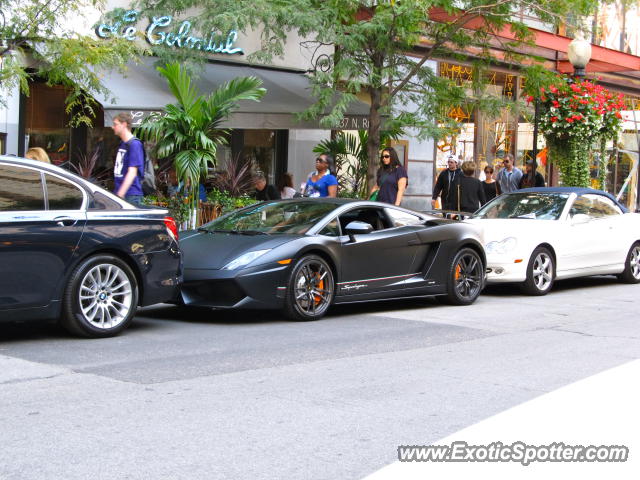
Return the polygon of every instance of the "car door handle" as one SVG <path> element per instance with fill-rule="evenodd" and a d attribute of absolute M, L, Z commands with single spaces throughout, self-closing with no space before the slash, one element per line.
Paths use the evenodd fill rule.
<path fill-rule="evenodd" d="M 57 225 L 61 227 L 66 226 L 70 226 L 76 223 L 76 220 L 70 217 L 62 216 L 58 217 L 55 217 L 53 220 Z"/>
<path fill-rule="evenodd" d="M 407 245 L 412 246 L 420 245 L 422 242 L 419 241 L 421 240 L 409 240 L 407 244 Z"/>

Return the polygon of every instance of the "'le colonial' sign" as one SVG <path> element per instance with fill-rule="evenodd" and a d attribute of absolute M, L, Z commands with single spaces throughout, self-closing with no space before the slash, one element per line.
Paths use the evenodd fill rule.
<path fill-rule="evenodd" d="M 152 18 L 145 31 L 145 39 L 152 45 L 161 45 L 181 49 L 194 49 L 206 52 L 232 55 L 236 54 L 244 55 L 242 48 L 234 46 L 238 35 L 236 31 L 232 30 L 225 37 L 213 31 L 205 36 L 196 36 L 191 33 L 192 24 L 188 21 L 181 22 L 178 27 L 171 30 L 172 16 L 161 16 Z M 126 12 L 114 24 L 99 24 L 95 30 L 96 35 L 101 38 L 119 37 L 132 41 L 136 39 L 138 31 L 136 25 L 139 19 L 139 11 L 131 10 Z"/>

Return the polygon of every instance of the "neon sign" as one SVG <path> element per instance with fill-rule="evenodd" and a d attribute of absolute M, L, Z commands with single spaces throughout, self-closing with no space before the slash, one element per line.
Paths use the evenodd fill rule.
<path fill-rule="evenodd" d="M 238 34 L 234 29 L 225 36 L 212 31 L 206 36 L 197 36 L 191 34 L 192 23 L 188 21 L 182 21 L 176 29 L 165 31 L 171 27 L 173 16 L 161 16 L 153 17 L 144 34 L 146 41 L 152 45 L 163 45 L 175 48 L 200 50 L 208 53 L 233 54 L 244 55 L 243 49 L 235 46 Z M 132 41 L 136 39 L 138 32 L 135 26 L 139 19 L 139 12 L 131 10 L 124 13 L 121 19 L 112 24 L 99 24 L 94 31 L 99 38 L 121 38 Z"/>

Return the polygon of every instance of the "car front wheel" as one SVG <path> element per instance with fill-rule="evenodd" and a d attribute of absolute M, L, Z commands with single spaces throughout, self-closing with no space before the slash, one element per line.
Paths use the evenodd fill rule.
<path fill-rule="evenodd" d="M 625 263 L 625 270 L 618 276 L 619 280 L 625 283 L 640 283 L 640 242 L 636 242 L 629 251 Z"/>
<path fill-rule="evenodd" d="M 301 321 L 316 320 L 323 316 L 331 304 L 335 290 L 334 276 L 330 267 L 324 259 L 316 255 L 307 255 L 298 260 L 291 272 L 288 285 L 284 311 L 291 320 Z"/>
<path fill-rule="evenodd" d="M 551 289 L 554 282 L 555 270 L 554 260 L 550 251 L 544 247 L 537 247 L 532 254 L 527 267 L 526 280 L 521 286 L 521 290 L 525 293 L 529 295 L 541 296 L 547 294 Z"/>
<path fill-rule="evenodd" d="M 446 303 L 457 305 L 468 305 L 474 302 L 479 295 L 483 287 L 484 281 L 484 266 L 482 260 L 477 252 L 470 248 L 464 248 L 457 252 L 451 263 L 448 275 L 447 288 L 447 294 L 445 298 Z"/>
<path fill-rule="evenodd" d="M 70 333 L 81 336 L 99 338 L 116 335 L 126 328 L 133 318 L 138 302 L 138 288 L 136 278 L 130 267 L 123 261 L 117 257 L 110 255 L 96 255 L 85 260 L 78 265 L 71 275 L 66 288 L 63 305 L 61 323 Z"/>

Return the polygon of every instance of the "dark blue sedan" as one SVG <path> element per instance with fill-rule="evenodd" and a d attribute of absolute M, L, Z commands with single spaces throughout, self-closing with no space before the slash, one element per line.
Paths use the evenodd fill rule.
<path fill-rule="evenodd" d="M 57 319 L 71 333 L 87 337 L 105 337 L 117 334 L 126 328 L 133 318 L 137 307 L 175 300 L 182 277 L 182 262 L 177 240 L 178 234 L 175 222 L 164 210 L 137 209 L 118 197 L 56 166 L 34 161 L 0 156 L 0 321 L 35 319 Z"/>

